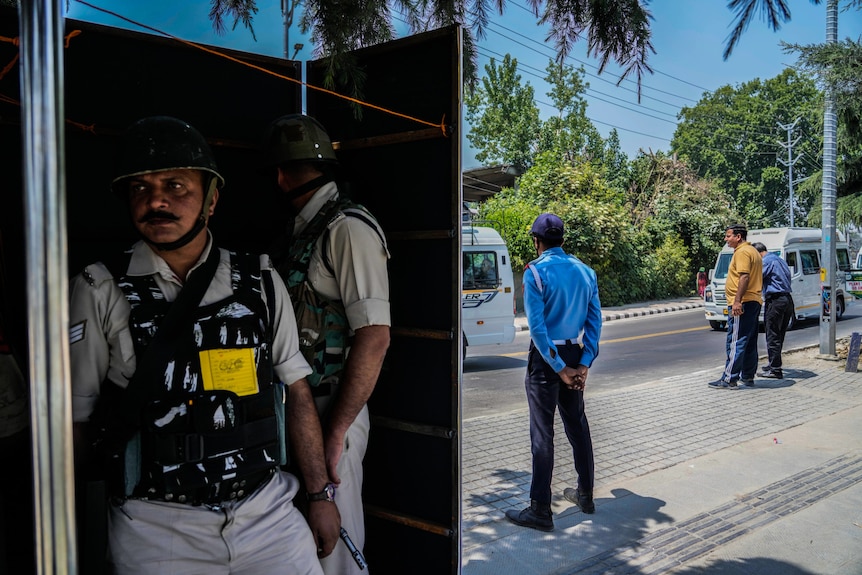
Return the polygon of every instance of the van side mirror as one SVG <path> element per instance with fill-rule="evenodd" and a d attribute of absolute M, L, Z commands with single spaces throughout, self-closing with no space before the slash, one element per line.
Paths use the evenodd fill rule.
<path fill-rule="evenodd" d="M 708 273 L 709 282 L 710 281 L 712 281 L 715 269 L 710 269 Z"/>

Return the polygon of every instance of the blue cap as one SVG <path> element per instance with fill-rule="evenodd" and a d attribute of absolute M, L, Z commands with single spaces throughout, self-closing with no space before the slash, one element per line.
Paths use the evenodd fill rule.
<path fill-rule="evenodd" d="M 558 240 L 563 238 L 564 228 L 562 220 L 556 215 L 549 213 L 543 213 L 536 218 L 531 228 L 531 234 L 544 239 Z"/>

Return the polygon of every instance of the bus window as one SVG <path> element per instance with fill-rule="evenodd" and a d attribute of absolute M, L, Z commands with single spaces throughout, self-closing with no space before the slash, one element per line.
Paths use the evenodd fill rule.
<path fill-rule="evenodd" d="M 849 254 L 846 249 L 838 249 L 836 252 L 836 257 L 839 270 L 845 272 L 849 271 L 851 267 L 850 265 Z"/>
<path fill-rule="evenodd" d="M 792 275 L 798 274 L 800 270 L 798 266 L 797 257 L 797 252 L 793 251 L 791 252 L 786 252 L 785 256 L 786 262 L 788 266 L 791 270 Z"/>
<path fill-rule="evenodd" d="M 819 274 L 819 262 L 816 250 L 802 250 L 800 253 L 803 274 L 808 275 Z"/>

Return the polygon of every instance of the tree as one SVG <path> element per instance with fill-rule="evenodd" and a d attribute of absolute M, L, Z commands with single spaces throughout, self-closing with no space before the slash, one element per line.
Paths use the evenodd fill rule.
<path fill-rule="evenodd" d="M 622 150 L 619 136 L 617 130 L 613 127 L 605 143 L 603 155 L 603 166 L 605 170 L 605 177 L 613 189 L 623 190 L 628 186 L 631 175 L 628 157 Z"/>
<path fill-rule="evenodd" d="M 831 90 L 839 123 L 837 167 L 837 220 L 862 226 L 862 44 L 848 39 L 835 44 L 807 45 L 783 44 L 786 53 L 798 52 L 798 64 L 805 71 L 813 75 L 824 89 Z M 822 187 L 822 174 L 819 170 L 801 188 L 801 192 L 813 198 L 815 206 L 809 222 L 820 226 L 820 194 Z"/>
<path fill-rule="evenodd" d="M 356 72 L 342 57 L 350 50 L 391 40 L 393 32 L 392 19 L 393 10 L 405 18 L 412 34 L 457 23 L 465 27 L 464 41 L 466 61 L 465 76 L 471 84 L 475 73 L 475 39 L 484 37 L 492 10 L 502 14 L 505 7 L 503 0 L 410 0 L 395 2 L 384 0 L 305 0 L 305 10 L 301 19 L 301 28 L 304 33 L 310 33 L 320 55 L 332 59 L 331 70 L 344 69 Z M 575 43 L 585 37 L 588 43 L 588 55 L 600 59 L 599 74 L 611 60 L 624 69 L 619 82 L 633 74 L 637 79 L 639 89 L 644 74 L 653 72 L 647 63 L 648 56 L 655 51 L 652 45 L 650 25 L 651 15 L 645 6 L 649 0 L 529 0 L 530 8 L 538 24 L 549 24 L 551 31 L 546 39 L 554 42 L 558 61 L 564 61 Z M 251 29 L 253 16 L 257 11 L 256 0 L 212 0 L 211 19 L 216 30 L 225 30 L 225 19 L 234 18 L 234 27 L 239 21 Z"/>
<path fill-rule="evenodd" d="M 728 38 L 723 55 L 725 61 L 731 54 L 733 49 L 736 45 L 756 14 L 759 12 L 770 28 L 777 30 L 785 23 L 791 20 L 791 13 L 788 2 L 784 0 L 728 0 L 728 9 L 736 12 L 736 21 L 733 30 Z M 845 11 L 855 7 L 862 7 L 862 0 L 845 0 Z M 809 0 L 812 4 L 819 5 L 822 0 Z"/>
<path fill-rule="evenodd" d="M 600 172 L 588 162 L 574 164 L 567 162 L 550 152 L 543 152 L 536 157 L 534 166 L 522 177 L 517 190 L 506 189 L 485 201 L 480 207 L 481 216 L 498 222 L 511 254 L 513 269 L 521 269 L 530 261 L 536 257 L 529 231 L 533 221 L 541 212 L 553 212 L 562 219 L 567 230 L 563 248 L 581 259 L 596 270 L 603 304 L 611 305 L 648 299 L 650 295 L 640 277 L 642 270 L 628 212 L 603 179 Z"/>
<path fill-rule="evenodd" d="M 641 155 L 632 162 L 632 183 L 627 195 L 627 203 L 631 212 L 634 227 L 641 231 L 640 240 L 647 253 L 657 253 L 656 257 L 679 258 L 666 244 L 669 238 L 688 255 L 684 275 L 690 287 L 697 268 L 712 263 L 723 244 L 723 235 L 727 225 L 740 221 L 741 217 L 718 185 L 700 178 L 684 163 L 660 153 L 648 155 Z M 659 261 L 655 264 L 660 271 L 673 266 L 673 261 Z M 661 284 L 654 289 L 661 293 Z"/>
<path fill-rule="evenodd" d="M 751 227 L 786 224 L 789 220 L 789 199 L 787 173 L 777 162 L 777 158 L 785 159 L 787 151 L 779 145 L 787 141 L 787 134 L 778 124 L 791 124 L 798 119 L 793 133 L 800 138 L 793 148 L 794 157 L 801 155 L 806 159 L 794 165 L 794 179 L 806 178 L 817 168 L 816 159 L 820 154 L 821 144 L 822 96 L 812 79 L 789 68 L 774 78 L 763 81 L 757 78 L 736 87 L 724 86 L 705 96 L 693 107 L 680 110 L 680 120 L 671 144 L 672 148 L 700 177 L 717 182 L 725 191 L 729 200 L 734 202 Z M 811 198 L 802 197 L 795 208 L 806 211 L 811 207 Z"/>
<path fill-rule="evenodd" d="M 561 156 L 564 160 L 571 161 L 583 154 L 600 161 L 603 154 L 603 139 L 586 115 L 587 103 L 583 95 L 590 85 L 583 80 L 584 72 L 583 67 L 576 69 L 550 61 L 547 67 L 545 81 L 552 87 L 547 94 L 551 99 L 557 111 L 556 115 L 549 118 L 543 123 L 538 146 L 539 151 L 550 151 Z"/>
<path fill-rule="evenodd" d="M 328 83 L 332 84 L 338 72 L 353 85 L 360 85 L 360 72 L 346 55 L 349 50 L 387 41 L 392 38 L 392 11 L 399 13 L 408 23 L 411 34 L 458 23 L 464 26 L 465 77 L 471 88 L 475 86 L 475 40 L 484 38 L 492 9 L 502 14 L 505 8 L 504 0 L 404 0 L 397 2 L 382 0 L 306 0 L 306 9 L 301 20 L 302 32 L 310 33 L 317 47 L 316 54 L 330 59 Z M 563 62 L 576 42 L 586 38 L 588 56 L 598 58 L 600 75 L 610 61 L 616 62 L 623 71 L 618 84 L 633 74 L 637 80 L 639 101 L 643 74 L 653 72 L 646 60 L 655 50 L 652 44 L 650 23 L 652 16 L 646 7 L 650 0 L 529 0 L 530 8 L 538 24 L 549 24 L 550 32 L 545 40 L 554 42 L 558 62 Z M 725 46 L 724 55 L 726 60 L 757 12 L 761 12 L 770 28 L 776 30 L 792 17 L 786 0 L 728 0 L 728 8 L 737 13 L 736 24 Z M 234 18 L 233 27 L 240 21 L 251 30 L 253 16 L 257 11 L 256 0 L 212 0 L 211 19 L 216 30 L 225 30 L 225 19 Z M 291 19 L 295 8 L 302 0 L 289 0 Z M 862 6 L 862 0 L 846 0 L 848 6 Z M 822 0 L 809 0 L 818 5 Z"/>
<path fill-rule="evenodd" d="M 481 80 L 481 86 L 465 98 L 467 122 L 472 126 L 466 137 L 477 150 L 476 157 L 482 163 L 514 165 L 525 169 L 532 165 L 541 123 L 538 109 L 534 102 L 534 90 L 529 84 L 521 85 L 521 77 L 517 72 L 517 60 L 506 54 L 499 67 L 493 58 L 485 68 L 487 75 Z"/>

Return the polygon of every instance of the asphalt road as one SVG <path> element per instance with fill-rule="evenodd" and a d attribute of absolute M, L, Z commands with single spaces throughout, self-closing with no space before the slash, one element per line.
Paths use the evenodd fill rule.
<path fill-rule="evenodd" d="M 599 356 L 590 370 L 587 394 L 619 390 L 632 385 L 687 373 L 706 382 L 710 379 L 704 371 L 722 366 L 725 358 L 725 333 L 711 330 L 701 308 L 606 322 L 603 327 Z M 518 332 L 513 344 L 468 347 L 464 367 L 462 390 L 462 412 L 465 419 L 505 412 L 526 407 L 523 385 L 530 332 Z M 819 344 L 819 321 L 804 322 L 786 334 L 785 349 Z M 844 337 L 855 331 L 862 331 L 862 301 L 848 307 L 845 317 L 836 324 L 836 338 Z M 766 354 L 765 336 L 761 333 L 759 343 L 760 354 Z"/>

